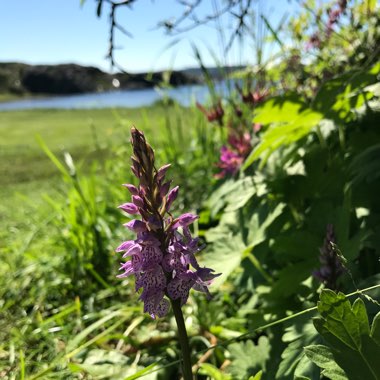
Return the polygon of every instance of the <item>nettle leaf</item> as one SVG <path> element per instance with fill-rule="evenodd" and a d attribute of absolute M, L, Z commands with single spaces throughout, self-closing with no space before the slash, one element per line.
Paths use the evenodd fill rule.
<path fill-rule="evenodd" d="M 342 368 L 335 362 L 333 354 L 329 348 L 323 345 L 311 345 L 304 348 L 305 355 L 308 358 L 319 367 L 323 369 L 321 373 L 322 375 L 335 380 L 349 380 Z"/>
<path fill-rule="evenodd" d="M 327 289 L 322 291 L 318 305 L 318 310 L 322 317 L 314 320 L 314 325 L 317 330 L 329 345 L 332 353 L 336 362 L 345 372 L 350 380 L 358 380 L 362 379 L 375 380 L 380 379 L 380 347 L 378 337 L 378 328 L 377 314 L 370 332 L 367 314 L 364 303 L 360 298 L 356 300 L 352 306 L 344 294 L 337 293 Z"/>
<path fill-rule="evenodd" d="M 229 345 L 228 350 L 230 353 L 232 362 L 229 368 L 229 372 L 233 375 L 233 379 L 245 379 L 252 375 L 255 376 L 259 370 L 263 370 L 265 373 L 266 363 L 270 357 L 270 348 L 269 339 L 265 336 L 261 336 L 258 340 L 257 346 L 251 341 L 235 343 Z"/>

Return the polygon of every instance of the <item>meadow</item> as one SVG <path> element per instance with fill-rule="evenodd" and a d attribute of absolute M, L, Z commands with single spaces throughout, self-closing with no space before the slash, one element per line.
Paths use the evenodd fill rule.
<path fill-rule="evenodd" d="M 59 172 L 40 146 L 37 139 L 39 137 L 44 141 L 48 142 L 49 148 L 56 154 L 70 153 L 74 160 L 79 164 L 88 168 L 94 160 L 102 161 L 110 152 L 110 146 L 117 142 L 129 144 L 129 130 L 131 126 L 138 125 L 144 128 L 152 137 L 157 139 L 166 134 L 161 132 L 174 121 L 176 117 L 175 113 L 170 115 L 160 105 L 147 108 L 133 109 L 62 110 L 53 109 L 47 110 L 10 111 L 0 113 L 0 138 L 1 144 L 0 159 L 0 175 L 2 179 L 1 196 L 3 200 L 0 213 L 6 230 L 16 227 L 17 223 L 25 220 L 23 206 L 16 214 L 11 206 L 24 197 L 24 203 L 28 203 L 26 199 L 31 199 L 39 204 L 43 204 L 41 195 L 59 189 L 60 183 Z M 181 109 L 181 116 L 183 133 L 186 133 L 185 123 L 189 123 L 191 112 L 187 109 Z M 172 121 L 165 123 L 168 116 Z M 6 240 L 0 245 L 6 245 Z"/>

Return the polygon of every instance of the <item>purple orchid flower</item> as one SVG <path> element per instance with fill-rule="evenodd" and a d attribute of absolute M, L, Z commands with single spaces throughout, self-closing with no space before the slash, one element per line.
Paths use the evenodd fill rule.
<path fill-rule="evenodd" d="M 117 277 L 123 278 L 134 275 L 136 291 L 140 292 L 140 299 L 144 304 L 144 311 L 150 314 L 152 318 L 163 317 L 168 313 L 171 301 L 180 300 L 181 305 L 185 304 L 189 296 L 190 289 L 194 289 L 205 293 L 207 297 L 211 297 L 208 288 L 213 279 L 221 274 L 214 274 L 212 269 L 200 267 L 194 255 L 201 250 L 198 239 L 192 237 L 189 227 L 199 216 L 187 213 L 175 218 L 168 212 L 178 195 L 178 185 L 170 190 L 171 181 L 165 181 L 165 177 L 170 165 L 166 165 L 157 170 L 155 167 L 153 150 L 146 141 L 143 133 L 134 128 L 131 130 L 133 151 L 132 162 L 132 171 L 139 180 L 139 185 L 124 184 L 132 195 L 132 202 L 122 204 L 119 208 L 132 215 L 141 214 L 141 219 L 134 219 L 123 225 L 136 234 L 136 239 L 123 242 L 116 248 L 116 252 L 122 252 L 127 261 L 121 264 L 120 270 L 124 272 Z"/>

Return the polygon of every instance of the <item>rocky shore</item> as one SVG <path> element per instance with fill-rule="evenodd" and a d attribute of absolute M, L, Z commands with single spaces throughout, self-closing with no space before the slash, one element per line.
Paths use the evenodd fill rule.
<path fill-rule="evenodd" d="M 114 89 L 134 89 L 149 88 L 163 82 L 164 78 L 168 78 L 170 85 L 175 86 L 187 84 L 201 83 L 201 77 L 192 72 L 180 71 L 174 71 L 170 73 L 170 76 L 165 72 L 131 74 L 125 73 L 110 74 L 102 71 L 95 67 L 72 64 L 48 65 L 31 65 L 20 63 L 7 62 L 9 63 L 0 63 L 0 94 L 5 93 L 18 95 L 29 94 L 44 94 L 48 95 L 67 94 L 72 94 L 107 91 Z"/>

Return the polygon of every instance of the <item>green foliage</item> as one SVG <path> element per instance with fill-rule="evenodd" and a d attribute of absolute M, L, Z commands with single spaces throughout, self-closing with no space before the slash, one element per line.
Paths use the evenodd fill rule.
<path fill-rule="evenodd" d="M 310 346 L 306 348 L 306 355 L 314 362 L 323 369 L 326 375 L 333 373 L 339 373 L 343 380 L 346 373 L 346 378 L 353 379 L 379 379 L 380 375 L 380 364 L 378 359 L 380 356 L 380 347 L 379 342 L 380 332 L 379 325 L 376 321 L 380 319 L 380 313 L 377 314 L 370 329 L 368 318 L 364 302 L 359 298 L 351 305 L 348 299 L 341 293 L 337 294 L 329 290 L 325 290 L 321 293 L 318 310 L 322 317 L 314 319 L 314 325 L 317 330 L 329 345 L 329 347 L 321 346 Z"/>
<path fill-rule="evenodd" d="M 339 380 L 347 380 L 348 378 L 343 370 L 339 367 L 335 361 L 332 353 L 327 346 L 320 345 L 313 345 L 304 348 L 305 354 L 312 362 L 322 369 L 321 375 L 325 376 L 328 378 Z"/>
<path fill-rule="evenodd" d="M 258 338 L 257 346 L 251 341 L 238 343 L 234 343 L 228 346 L 228 350 L 231 356 L 232 362 L 230 369 L 233 379 L 244 379 L 256 374 L 260 369 L 265 373 L 266 363 L 270 357 L 270 345 L 267 337 L 263 337 Z"/>

